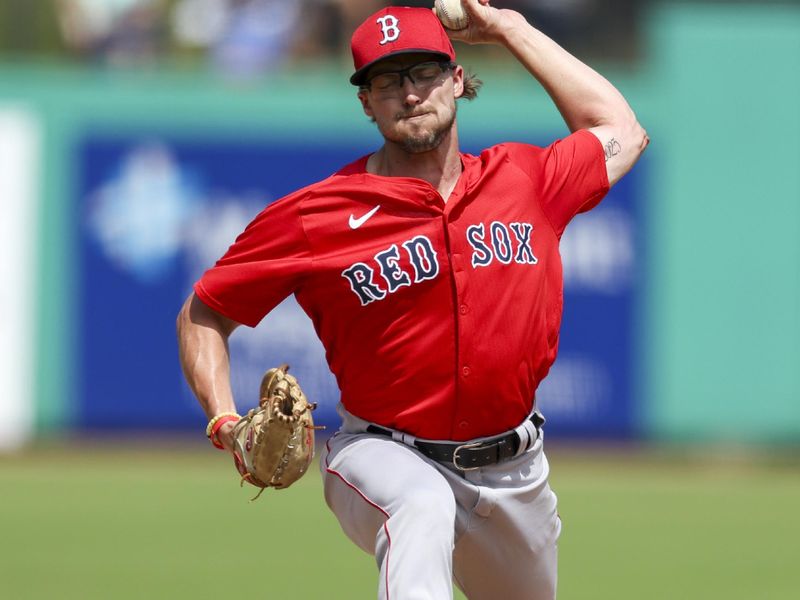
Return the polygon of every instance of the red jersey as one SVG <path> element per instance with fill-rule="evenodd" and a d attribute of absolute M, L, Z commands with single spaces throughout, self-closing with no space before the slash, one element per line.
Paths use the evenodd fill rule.
<path fill-rule="evenodd" d="M 475 156 L 461 153 L 463 172 L 446 204 L 431 184 L 415 178 L 377 176 L 366 172 L 366 156 L 326 179 L 272 203 L 256 217 L 213 268 L 195 284 L 195 292 L 206 305 L 240 323 L 254 326 L 291 292 L 313 322 L 339 386 L 344 407 L 362 419 L 428 439 L 463 440 L 495 434 L 516 427 L 532 410 L 534 393 L 556 358 L 562 309 L 562 271 L 558 242 L 567 224 L 576 214 L 593 208 L 609 190 L 602 145 L 593 134 L 583 129 L 545 148 L 515 143 L 496 145 Z"/>

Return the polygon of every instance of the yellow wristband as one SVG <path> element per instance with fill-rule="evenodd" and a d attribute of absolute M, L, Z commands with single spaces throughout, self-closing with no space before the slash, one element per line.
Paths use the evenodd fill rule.
<path fill-rule="evenodd" d="M 241 416 L 235 412 L 223 412 L 213 417 L 208 423 L 206 430 L 206 436 L 211 439 L 212 431 L 214 426 L 218 421 L 224 417 L 234 417 L 241 420 Z"/>

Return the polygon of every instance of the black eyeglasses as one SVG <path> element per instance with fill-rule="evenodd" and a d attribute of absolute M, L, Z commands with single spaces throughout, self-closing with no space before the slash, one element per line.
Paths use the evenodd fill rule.
<path fill-rule="evenodd" d="M 402 89 L 404 79 L 407 77 L 418 90 L 424 91 L 434 86 L 445 72 L 454 68 L 456 64 L 448 61 L 426 61 L 403 69 L 381 73 L 369 78 L 362 87 L 383 95 L 391 95 Z"/>

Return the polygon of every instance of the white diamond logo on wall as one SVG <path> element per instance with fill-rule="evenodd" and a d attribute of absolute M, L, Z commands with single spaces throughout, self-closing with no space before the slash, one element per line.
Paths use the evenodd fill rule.
<path fill-rule="evenodd" d="M 137 147 L 122 161 L 116 175 L 91 194 L 88 200 L 88 225 L 94 238 L 99 244 L 108 260 L 122 270 L 147 283 L 156 282 L 168 275 L 181 250 L 184 226 L 200 202 L 197 191 L 179 167 L 170 152 L 164 145 L 155 143 Z"/>

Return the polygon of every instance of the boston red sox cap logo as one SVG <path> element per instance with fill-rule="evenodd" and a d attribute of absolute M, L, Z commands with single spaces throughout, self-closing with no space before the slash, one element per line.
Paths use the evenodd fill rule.
<path fill-rule="evenodd" d="M 389 14 L 377 19 L 376 22 L 380 25 L 383 36 L 383 39 L 379 41 L 380 45 L 395 41 L 399 38 L 400 33 L 399 24 L 399 20 L 391 14 Z"/>

